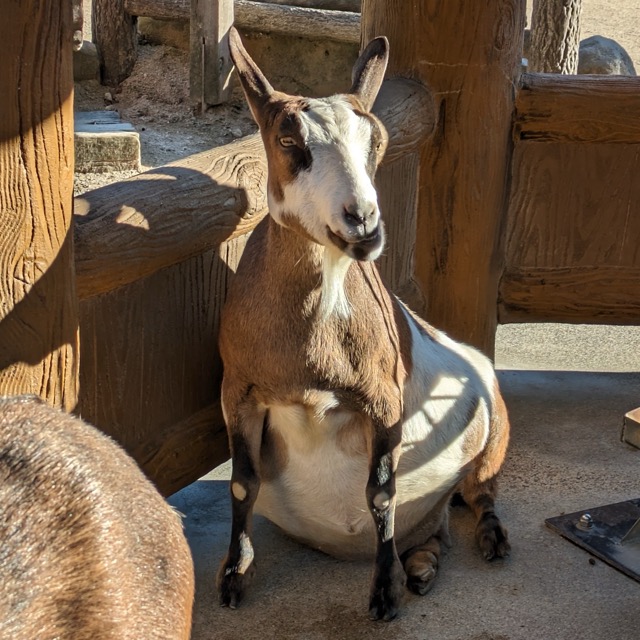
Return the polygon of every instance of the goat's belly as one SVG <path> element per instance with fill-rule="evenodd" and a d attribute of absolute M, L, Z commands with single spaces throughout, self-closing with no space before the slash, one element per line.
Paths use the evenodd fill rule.
<path fill-rule="evenodd" d="M 281 434 L 286 451 L 286 463 L 275 478 L 263 482 L 256 504 L 256 511 L 269 519 L 291 536 L 337 557 L 369 557 L 375 549 L 375 528 L 366 501 L 366 491 L 369 463 L 366 451 L 345 450 L 344 444 L 335 434 L 339 431 L 326 424 L 313 424 L 300 416 L 300 421 L 293 421 L 289 410 L 287 424 L 279 424 L 272 416 L 271 426 Z M 409 538 L 419 528 L 422 532 L 425 522 L 424 540 L 438 529 L 444 498 L 448 495 L 460 478 L 464 462 L 464 453 L 455 441 L 443 447 L 427 435 L 432 429 L 424 418 L 414 417 L 407 425 L 396 481 L 397 502 L 395 524 L 396 539 L 402 548 L 402 539 Z"/>

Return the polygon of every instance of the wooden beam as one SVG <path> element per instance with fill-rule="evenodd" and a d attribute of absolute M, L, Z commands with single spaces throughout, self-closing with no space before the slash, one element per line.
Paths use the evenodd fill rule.
<path fill-rule="evenodd" d="M 246 0 L 234 0 L 235 26 L 242 31 L 252 31 L 318 39 L 325 39 L 344 42 L 358 42 L 360 37 L 360 15 L 355 13 L 276 4 Z M 188 20 L 190 16 L 190 0 L 125 0 L 127 10 L 133 15 L 164 19 L 170 18 Z"/>
<path fill-rule="evenodd" d="M 515 139 L 545 142 L 577 142 L 581 143 L 612 142 L 624 144 L 640 143 L 640 77 L 606 76 L 569 76 L 533 74 L 523 74 L 517 95 L 514 134 Z"/>
<path fill-rule="evenodd" d="M 407 2 L 403 0 L 362 0 L 362 42 L 378 34 L 386 34 L 390 42 L 389 75 L 409 76 L 421 81 L 433 91 L 438 119 L 434 135 L 427 140 L 420 159 L 417 202 L 416 275 L 428 304 L 427 319 L 453 336 L 493 355 L 497 315 L 498 284 L 502 268 L 502 230 L 510 162 L 514 90 L 518 79 L 525 20 L 524 3 L 519 0 L 493 0 L 481 3 L 462 0 Z M 401 202 L 406 197 L 398 186 L 394 201 Z"/>
<path fill-rule="evenodd" d="M 270 4 L 245 0 L 235 0 L 236 19 L 236 25 L 238 29 L 317 39 L 325 39 L 343 42 L 358 42 L 360 37 L 360 16 L 354 13 Z"/>
<path fill-rule="evenodd" d="M 565 322 L 576 323 L 637 325 L 640 318 L 640 268 L 601 266 L 587 267 L 545 268 L 511 268 L 504 273 L 500 286 L 499 305 L 499 323 L 532 322 Z"/>
<path fill-rule="evenodd" d="M 255 0 L 262 3 L 285 5 L 326 10 L 334 10 L 358 13 L 361 11 L 361 0 Z"/>
<path fill-rule="evenodd" d="M 228 33 L 234 21 L 234 0 L 191 0 L 190 9 L 190 95 L 193 106 L 203 111 L 209 106 L 221 104 L 227 101 L 231 90 L 230 79 L 233 66 L 229 52 Z"/>
<path fill-rule="evenodd" d="M 162 494 L 167 496 L 195 481 L 210 470 L 228 459 L 229 453 L 227 434 L 219 400 L 180 422 L 160 431 L 137 448 L 129 452 Z"/>
<path fill-rule="evenodd" d="M 0 122 L 0 395 L 37 394 L 53 405 L 72 411 L 76 406 L 78 389 L 78 310 L 73 269 L 72 207 L 73 165 L 72 4 L 53 0 L 24 0 L 4 6 L 0 26 L 0 92 L 4 97 Z"/>
<path fill-rule="evenodd" d="M 164 267 L 183 261 L 225 241 L 250 232 L 267 212 L 266 189 L 266 161 L 260 136 L 256 134 L 232 143 L 147 172 L 130 179 L 89 192 L 76 199 L 75 241 L 77 288 L 80 299 L 101 294 L 147 276 Z M 411 81 L 397 80 L 385 83 L 374 109 L 390 131 L 390 139 L 385 163 L 391 162 L 416 148 L 421 140 L 431 133 L 435 119 L 432 96 L 422 85 Z"/>

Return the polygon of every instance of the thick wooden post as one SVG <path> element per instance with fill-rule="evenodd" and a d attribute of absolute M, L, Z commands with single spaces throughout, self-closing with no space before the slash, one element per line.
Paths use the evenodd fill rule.
<path fill-rule="evenodd" d="M 4 96 L 0 124 L 0 395 L 36 393 L 52 404 L 70 410 L 76 406 L 78 379 L 78 314 L 75 287 L 72 234 L 73 140 L 72 3 L 55 0 L 22 0 L 6 6 L 0 26 L 0 93 Z"/>
<path fill-rule="evenodd" d="M 190 93 L 192 103 L 203 111 L 208 107 L 226 102 L 230 93 L 230 79 L 232 67 L 228 42 L 228 32 L 234 20 L 233 0 L 191 0 L 190 39 Z"/>
<path fill-rule="evenodd" d="M 124 0 L 92 0 L 92 28 L 93 40 L 96 45 L 100 63 L 101 82 L 105 85 L 117 85 L 127 78 L 131 74 L 137 58 L 137 18 L 128 14 L 125 9 Z"/>
<path fill-rule="evenodd" d="M 388 74 L 415 78 L 426 84 L 433 93 L 437 118 L 434 135 L 426 140 L 420 159 L 417 211 L 416 274 L 427 301 L 427 319 L 456 338 L 473 344 L 492 357 L 497 323 L 497 293 L 503 258 L 501 232 L 511 151 L 511 127 L 516 82 L 518 77 L 525 20 L 525 0 L 489 0 L 483 3 L 460 0 L 363 0 L 362 32 L 364 40 L 383 34 L 390 39 L 391 55 Z M 398 189 L 394 198 L 399 204 L 405 196 Z"/>

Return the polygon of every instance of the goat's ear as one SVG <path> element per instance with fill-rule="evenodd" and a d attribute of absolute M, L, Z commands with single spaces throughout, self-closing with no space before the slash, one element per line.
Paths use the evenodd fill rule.
<path fill-rule="evenodd" d="M 352 86 L 350 92 L 358 97 L 368 111 L 372 108 L 384 77 L 389 57 L 389 44 L 386 37 L 381 36 L 372 40 L 360 55 L 354 66 L 352 73 Z"/>
<path fill-rule="evenodd" d="M 247 52 L 243 45 L 239 34 L 235 27 L 231 27 L 229 34 L 229 47 L 232 60 L 238 72 L 242 87 L 254 118 L 259 125 L 261 120 L 260 115 L 262 109 L 269 99 L 273 92 L 273 88 L 259 68 Z"/>

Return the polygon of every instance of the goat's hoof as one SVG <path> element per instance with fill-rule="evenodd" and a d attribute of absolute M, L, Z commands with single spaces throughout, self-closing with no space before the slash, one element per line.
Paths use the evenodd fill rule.
<path fill-rule="evenodd" d="M 407 576 L 407 588 L 412 592 L 418 595 L 424 595 L 430 591 L 433 586 L 438 570 L 438 557 L 431 551 L 418 549 L 406 558 L 404 566 Z"/>
<path fill-rule="evenodd" d="M 402 598 L 405 590 L 406 575 L 400 562 L 398 561 L 388 575 L 382 576 L 376 576 L 373 583 L 369 605 L 369 616 L 371 620 L 381 620 L 388 621 L 392 620 L 397 616 Z"/>
<path fill-rule="evenodd" d="M 228 566 L 224 561 L 220 568 L 218 576 L 218 583 L 219 601 L 221 606 L 236 609 L 243 599 L 249 586 L 253 580 L 255 573 L 255 564 L 252 562 L 244 573 L 239 573 L 236 566 Z"/>
<path fill-rule="evenodd" d="M 481 552 L 483 556 L 486 560 L 492 560 L 496 558 L 503 558 L 509 555 L 511 547 L 509 543 L 507 530 L 503 527 L 498 517 L 492 513 L 486 513 L 477 524 L 476 531 L 476 539 Z"/>

